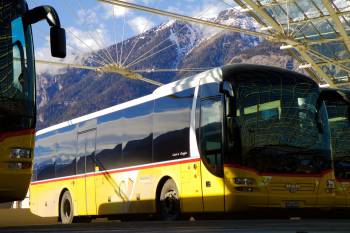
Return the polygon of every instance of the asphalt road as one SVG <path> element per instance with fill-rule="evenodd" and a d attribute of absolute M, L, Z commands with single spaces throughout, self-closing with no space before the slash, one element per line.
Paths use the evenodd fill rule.
<path fill-rule="evenodd" d="M 38 233 L 45 232 L 72 232 L 76 233 L 81 232 L 95 232 L 99 233 L 108 232 L 137 232 L 178 233 L 176 232 L 187 233 L 197 232 L 204 233 L 227 232 L 242 232 L 247 233 L 266 232 L 287 233 L 291 232 L 296 233 L 339 232 L 350 232 L 350 219 L 310 219 L 292 220 L 270 219 L 266 220 L 258 219 L 251 219 L 247 220 L 214 220 L 186 221 L 164 222 L 151 221 L 143 222 L 142 221 L 126 222 L 113 221 L 66 225 L 61 225 L 57 224 L 53 225 L 28 226 L 16 227 L 0 227 L 0 233 L 15 233 L 34 232 Z"/>

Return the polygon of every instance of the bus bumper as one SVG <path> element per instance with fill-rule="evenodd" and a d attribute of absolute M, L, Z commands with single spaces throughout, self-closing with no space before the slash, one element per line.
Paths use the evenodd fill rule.
<path fill-rule="evenodd" d="M 1 169 L 2 171 L 0 177 L 0 203 L 3 202 L 8 202 L 12 201 L 23 200 L 25 197 L 27 193 L 28 188 L 31 177 L 31 169 L 26 169 L 22 171 L 15 171 L 8 169 L 5 170 Z"/>

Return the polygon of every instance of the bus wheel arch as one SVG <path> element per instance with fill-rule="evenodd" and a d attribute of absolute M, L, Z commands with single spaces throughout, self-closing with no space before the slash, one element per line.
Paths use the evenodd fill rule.
<path fill-rule="evenodd" d="M 58 220 L 64 224 L 68 224 L 73 223 L 74 215 L 74 211 L 73 200 L 71 194 L 71 193 L 68 188 L 63 188 L 60 194 L 58 205 Z M 69 205 L 70 211 L 70 215 L 66 217 L 62 218 L 62 208 L 63 208 L 62 204 L 65 204 Z M 63 202 L 64 200 L 64 203 Z"/>
<path fill-rule="evenodd" d="M 156 191 L 156 200 L 157 214 L 159 219 L 164 220 L 175 220 L 179 218 L 180 216 L 181 211 L 180 206 L 180 198 L 177 186 L 175 180 L 168 176 L 164 176 L 159 182 Z"/>

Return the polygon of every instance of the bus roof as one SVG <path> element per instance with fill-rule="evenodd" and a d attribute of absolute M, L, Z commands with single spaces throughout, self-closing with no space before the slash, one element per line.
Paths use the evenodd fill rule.
<path fill-rule="evenodd" d="M 301 80 L 307 80 L 317 85 L 317 83 L 309 77 L 303 74 L 294 71 L 272 66 L 259 65 L 251 64 L 236 64 L 232 65 L 222 66 L 223 80 L 230 80 L 237 81 L 242 79 L 237 75 L 235 74 L 246 73 L 251 73 L 253 72 L 258 74 L 269 73 L 281 73 L 288 74 L 290 75 L 276 76 L 264 76 L 270 79 L 277 78 L 278 78 L 278 80 L 284 79 L 288 79 L 292 76 L 296 78 L 296 81 Z M 252 81 L 256 81 L 258 75 L 252 75 L 250 76 L 244 76 L 244 81 L 251 81 L 246 79 L 252 78 Z M 259 80 L 263 77 L 258 77 Z"/>

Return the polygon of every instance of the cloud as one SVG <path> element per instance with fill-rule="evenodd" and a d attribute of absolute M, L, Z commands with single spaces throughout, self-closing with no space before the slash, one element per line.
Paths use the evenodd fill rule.
<path fill-rule="evenodd" d="M 207 4 L 203 4 L 200 8 L 193 11 L 192 14 L 195 18 L 196 17 L 207 19 L 213 18 L 217 17 L 220 12 L 228 8 L 226 6 L 222 4 L 215 4 L 209 3 Z"/>
<path fill-rule="evenodd" d="M 35 50 L 35 56 L 37 60 L 54 61 L 59 61 L 64 63 L 81 64 L 81 60 L 84 54 L 92 52 L 106 47 L 112 43 L 109 32 L 101 24 L 99 27 L 91 30 L 84 30 L 79 28 L 73 27 L 66 27 L 67 45 L 67 54 L 66 58 L 62 59 L 51 57 L 49 38 L 47 35 L 46 42 L 39 48 Z M 55 65 L 36 64 L 36 70 L 38 74 L 48 72 L 51 74 L 58 74 L 64 72 L 66 67 L 59 66 Z"/>
<path fill-rule="evenodd" d="M 107 35 L 111 34 L 106 30 L 107 29 L 103 26 L 101 24 L 99 28 L 97 28 L 89 30 L 83 30 L 79 28 L 71 27 L 67 28 L 67 41 L 69 41 L 70 46 L 76 48 L 81 52 L 91 52 L 92 50 L 96 50 L 101 48 L 102 47 L 107 47 L 111 42 L 111 38 Z"/>
<path fill-rule="evenodd" d="M 187 15 L 186 14 L 186 13 L 185 9 L 184 9 L 180 7 L 174 6 L 170 6 L 166 8 L 166 11 L 174 13 L 183 14 Z"/>
<path fill-rule="evenodd" d="M 127 8 L 114 5 L 105 3 L 101 3 L 103 4 L 101 5 L 104 12 L 104 14 L 103 18 L 106 19 L 114 18 L 118 18 L 122 17 L 126 15 L 130 12 L 130 9 Z M 131 1 L 126 1 L 129 2 L 133 2 Z"/>
<path fill-rule="evenodd" d="M 97 12 L 91 9 L 80 9 L 77 13 L 78 19 L 79 17 L 78 23 L 81 24 L 94 24 L 98 23 L 98 18 L 96 13 Z"/>
<path fill-rule="evenodd" d="M 152 21 L 144 17 L 140 16 L 136 17 L 128 21 L 128 24 L 135 33 L 139 34 L 146 31 L 155 25 L 156 24 Z"/>

